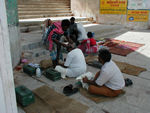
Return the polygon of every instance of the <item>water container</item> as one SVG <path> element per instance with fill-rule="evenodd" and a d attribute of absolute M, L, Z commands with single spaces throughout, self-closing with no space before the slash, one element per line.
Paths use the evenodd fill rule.
<path fill-rule="evenodd" d="M 36 70 L 36 75 L 37 77 L 41 77 L 41 69 L 38 67 Z"/>

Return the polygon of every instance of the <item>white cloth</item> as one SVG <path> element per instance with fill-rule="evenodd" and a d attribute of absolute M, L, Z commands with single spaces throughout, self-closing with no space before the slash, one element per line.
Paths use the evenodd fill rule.
<path fill-rule="evenodd" d="M 87 36 L 87 32 L 86 31 L 82 24 L 78 23 L 77 24 L 78 36 L 77 40 L 80 41 L 81 41 L 88 38 Z"/>
<path fill-rule="evenodd" d="M 56 65 L 55 70 L 61 73 L 61 78 L 66 78 L 66 76 L 67 68 L 65 68 L 61 66 L 57 66 Z"/>
<path fill-rule="evenodd" d="M 68 67 L 67 69 L 67 73 L 66 73 L 68 77 L 76 77 L 86 72 L 86 64 L 84 56 L 81 50 L 77 48 L 75 49 L 74 49 L 68 53 L 65 64 L 64 65 Z"/>
<path fill-rule="evenodd" d="M 84 83 L 82 79 L 85 77 L 89 78 L 87 79 L 89 80 L 93 80 L 94 78 L 94 74 L 90 72 L 86 72 L 88 73 L 85 73 L 76 78 L 76 80 L 80 81 L 82 84 L 82 86 L 83 88 L 88 90 L 89 84 L 85 83 Z"/>
<path fill-rule="evenodd" d="M 122 74 L 116 64 L 111 60 L 110 62 L 106 62 L 102 67 L 101 69 L 100 76 L 97 78 L 96 83 L 96 84 L 100 86 L 104 85 L 114 90 L 118 90 L 123 88 L 125 85 L 124 79 Z"/>

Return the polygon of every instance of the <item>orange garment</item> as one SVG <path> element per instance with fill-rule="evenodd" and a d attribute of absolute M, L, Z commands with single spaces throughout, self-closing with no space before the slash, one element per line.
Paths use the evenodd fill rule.
<path fill-rule="evenodd" d="M 123 92 L 121 88 L 121 90 L 113 90 L 105 86 L 101 86 L 89 85 L 88 92 L 92 94 L 101 95 L 109 97 L 115 97 L 122 93 Z"/>

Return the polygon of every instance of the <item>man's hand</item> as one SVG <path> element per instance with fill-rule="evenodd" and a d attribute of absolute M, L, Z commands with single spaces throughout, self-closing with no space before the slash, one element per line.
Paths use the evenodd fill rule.
<path fill-rule="evenodd" d="M 87 83 L 88 82 L 88 78 L 86 77 L 84 77 L 83 80 L 84 83 Z"/>
<path fill-rule="evenodd" d="M 94 82 L 96 81 L 90 80 L 89 81 L 87 77 L 85 77 L 82 79 L 84 83 L 87 83 L 93 85 L 98 85 Z"/>

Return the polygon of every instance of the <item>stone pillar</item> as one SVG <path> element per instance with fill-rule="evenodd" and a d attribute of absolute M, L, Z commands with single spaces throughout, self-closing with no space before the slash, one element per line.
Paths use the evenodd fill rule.
<path fill-rule="evenodd" d="M 6 2 L 7 19 L 8 25 L 9 34 L 10 42 L 11 54 L 12 62 L 12 66 L 15 67 L 18 63 L 20 59 L 21 51 L 20 40 L 18 27 L 19 24 L 18 19 L 18 13 L 17 4 L 17 0 L 5 0 Z"/>
<path fill-rule="evenodd" d="M 0 32 L 0 113 L 17 113 L 16 98 L 14 88 L 13 74 L 12 67 L 11 59 L 9 37 L 7 21 L 6 13 L 5 0 L 0 0 Z"/>

